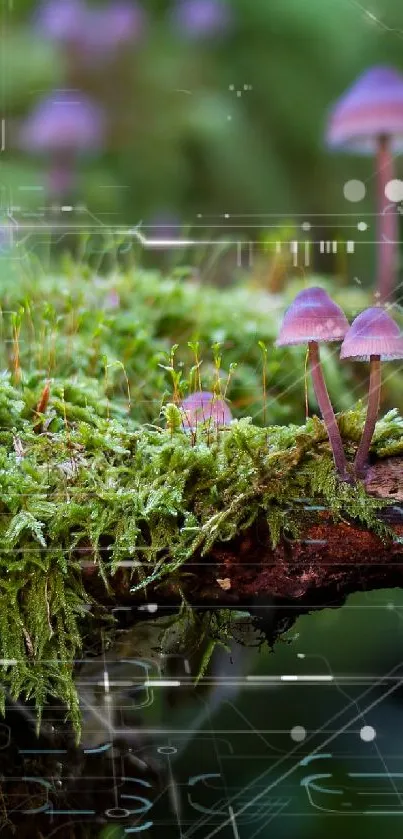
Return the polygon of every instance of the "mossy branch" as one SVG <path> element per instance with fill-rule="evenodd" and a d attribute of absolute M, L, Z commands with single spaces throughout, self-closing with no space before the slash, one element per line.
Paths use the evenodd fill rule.
<path fill-rule="evenodd" d="M 71 667 L 80 647 L 83 621 L 92 602 L 114 603 L 121 597 L 132 603 L 148 598 L 214 602 L 230 606 L 261 592 L 298 598 L 313 585 L 325 585 L 328 559 L 322 560 L 318 542 L 327 539 L 338 555 L 345 547 L 384 558 L 392 543 L 392 530 L 381 515 L 388 501 L 367 492 L 363 484 L 353 487 L 337 481 L 324 425 L 315 417 L 302 426 L 256 427 L 249 418 L 237 420 L 212 434 L 208 424 L 191 436 L 180 427 L 176 406 L 166 409 L 161 426 L 138 426 L 128 417 L 108 416 L 101 384 L 95 380 L 50 383 L 42 432 L 38 430 L 33 412 L 43 392 L 43 384 L 13 386 L 10 374 L 0 379 L 0 565 L 0 651 L 3 685 L 11 694 L 34 697 L 39 710 L 51 693 L 65 702 L 77 727 L 79 714 Z M 372 450 L 373 458 L 399 459 L 403 454 L 403 420 L 393 411 L 377 424 Z M 338 417 L 348 460 L 353 459 L 363 422 L 361 407 Z M 393 545 L 394 558 L 403 546 Z"/>

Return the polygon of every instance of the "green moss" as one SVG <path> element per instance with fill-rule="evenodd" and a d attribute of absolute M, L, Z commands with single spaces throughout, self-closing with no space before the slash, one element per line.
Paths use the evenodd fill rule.
<path fill-rule="evenodd" d="M 176 343 L 175 369 L 185 390 L 189 382 L 183 372 L 195 365 L 195 344 L 199 347 L 198 370 L 204 389 L 211 390 L 216 374 L 213 345 L 219 342 L 223 356 L 221 373 L 225 381 L 233 365 L 227 393 L 235 416 L 251 415 L 258 425 L 304 421 L 304 375 L 305 347 L 274 348 L 280 319 L 298 285 L 294 283 L 283 297 L 252 290 L 243 284 L 222 290 L 137 268 L 105 277 L 93 277 L 87 265 L 66 264 L 63 273 L 43 274 L 27 259 L 24 274 L 19 260 L 0 262 L 0 365 L 18 373 L 18 360 L 26 376 L 50 376 L 66 382 L 78 376 L 104 380 L 108 397 L 115 407 L 127 412 L 130 401 L 132 416 L 140 422 L 157 422 L 161 405 L 172 397 L 173 385 L 169 359 L 172 345 Z M 357 385 L 364 396 L 368 379 L 365 365 L 339 364 L 337 344 L 322 348 L 322 359 L 330 395 L 337 410 L 345 410 L 354 403 Z M 357 288 L 330 291 L 351 320 L 369 301 L 368 294 Z M 398 377 L 387 373 L 383 390 L 385 406 L 403 408 L 402 391 Z M 118 293 L 120 306 L 111 308 L 108 295 Z M 316 403 L 308 376 L 308 393 L 312 408 Z M 329 281 L 313 276 L 311 283 L 329 286 Z M 267 399 L 263 401 L 264 377 Z"/>
<path fill-rule="evenodd" d="M 79 712 L 72 677 L 72 662 L 79 652 L 83 618 L 87 614 L 88 600 L 82 584 L 78 548 L 84 546 L 98 564 L 107 586 L 122 560 L 132 560 L 131 585 L 133 592 L 176 571 L 198 549 L 205 556 L 215 543 L 229 540 L 252 524 L 258 515 L 266 516 L 274 546 L 284 530 L 298 534 L 302 499 L 309 497 L 328 504 L 335 518 L 354 518 L 382 535 L 387 531 L 376 515 L 384 502 L 366 496 L 363 486 L 354 487 L 337 482 L 324 425 L 314 416 L 302 426 L 257 427 L 249 418 L 236 419 L 228 429 L 218 431 L 207 424 L 199 429 L 196 436 L 182 431 L 178 409 L 173 405 L 166 406 L 159 426 L 139 426 L 106 400 L 103 380 L 83 379 L 72 383 L 52 382 L 42 433 L 34 433 L 32 417 L 43 385 L 36 376 L 15 388 L 8 373 L 0 379 L 0 410 L 2 427 L 0 437 L 0 658 L 10 662 L 2 666 L 2 681 L 13 695 L 33 696 L 40 710 L 50 693 L 65 701 L 75 725 L 79 727 Z M 403 420 L 393 410 L 378 423 L 372 450 L 381 457 L 403 451 Z M 339 417 L 347 454 L 352 456 L 362 428 L 363 412 L 361 406 Z"/>
<path fill-rule="evenodd" d="M 33 696 L 39 709 L 52 693 L 67 703 L 71 717 L 78 730 L 79 711 L 72 678 L 72 664 L 97 604 L 90 603 L 82 585 L 80 557 L 96 561 L 108 589 L 122 560 L 134 562 L 127 585 L 135 591 L 173 575 L 179 587 L 178 568 L 198 550 L 205 556 L 217 542 L 228 541 L 262 515 L 267 519 L 274 546 L 284 533 L 299 534 L 302 500 L 309 496 L 330 507 L 335 517 L 353 517 L 382 534 L 386 532 L 376 513 L 384 503 L 367 497 L 362 487 L 354 488 L 337 482 L 325 429 L 315 417 L 303 425 L 279 425 L 304 418 L 304 348 L 274 348 L 280 315 L 299 286 L 289 283 L 284 299 L 238 286 L 224 291 L 135 268 L 105 277 L 94 277 L 89 267 L 65 260 L 62 272 L 44 273 L 29 255 L 23 261 L 2 259 L 0 267 L 0 461 L 0 653 L 3 685 L 15 695 Z M 205 425 L 195 436 L 184 432 L 175 401 L 188 392 L 203 388 L 227 396 L 236 420 L 230 428 L 219 432 Z M 201 667 L 205 668 L 214 643 L 226 644 L 233 630 L 233 612 L 220 612 L 200 618 L 184 605 L 173 630 L 183 638 L 209 639 Z M 351 407 L 358 378 L 352 366 L 337 363 L 337 348 L 325 347 L 322 354 L 326 378 L 336 409 Z M 403 452 L 403 420 L 392 410 L 378 423 L 373 448 L 379 457 Z M 363 427 L 363 406 L 338 416 L 348 456 L 352 456 Z M 367 294 L 356 288 L 333 294 L 351 317 L 368 303 Z M 402 407 L 400 382 L 397 376 L 385 376 L 384 405 Z M 34 413 L 49 380 L 51 395 L 41 417 Z M 119 307 L 111 307 L 110 291 L 119 297 Z M 359 372 L 366 386 L 365 365 L 360 365 Z M 308 399 L 313 397 L 308 377 Z"/>

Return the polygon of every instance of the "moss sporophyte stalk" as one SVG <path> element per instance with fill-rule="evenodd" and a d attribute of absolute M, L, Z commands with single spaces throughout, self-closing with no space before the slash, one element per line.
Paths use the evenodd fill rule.
<path fill-rule="evenodd" d="M 350 517 L 382 535 L 387 531 L 377 514 L 385 502 L 366 495 L 363 485 L 352 486 L 338 480 L 325 427 L 315 416 L 302 425 L 257 427 L 250 418 L 236 419 L 213 435 L 208 423 L 199 425 L 195 438 L 183 430 L 181 409 L 173 404 L 167 405 L 161 425 L 139 425 L 111 407 L 108 419 L 101 381 L 82 378 L 68 384 L 55 378 L 50 383 L 43 430 L 39 432 L 37 405 L 43 400 L 44 383 L 12 385 L 10 373 L 3 373 L 0 380 L 0 481 L 1 503 L 0 536 L 0 652 L 3 688 L 15 696 L 33 697 L 40 711 L 51 694 L 64 701 L 77 728 L 80 717 L 72 664 L 81 647 L 83 622 L 89 620 L 88 606 L 93 604 L 83 585 L 81 561 L 84 552 L 96 566 L 106 588 L 111 586 L 121 560 L 135 559 L 128 584 L 133 593 L 155 581 L 176 580 L 181 567 L 197 550 L 205 557 L 215 544 L 229 540 L 252 525 L 259 515 L 266 518 L 273 545 L 279 542 L 283 529 L 299 534 L 301 498 L 324 499 L 335 519 Z M 377 423 L 371 450 L 376 457 L 403 454 L 403 421 L 394 410 Z M 338 424 L 348 459 L 353 456 L 365 421 L 362 407 L 339 415 Z"/>

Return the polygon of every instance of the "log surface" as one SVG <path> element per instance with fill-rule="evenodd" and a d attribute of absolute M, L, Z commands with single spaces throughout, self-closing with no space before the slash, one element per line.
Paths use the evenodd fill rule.
<path fill-rule="evenodd" d="M 403 457 L 395 457 L 377 461 L 368 471 L 365 483 L 368 494 L 390 501 L 390 505 L 378 514 L 393 530 L 393 536 L 384 539 L 355 521 L 343 520 L 335 521 L 330 510 L 320 508 L 302 524 L 300 538 L 294 539 L 282 538 L 278 546 L 273 549 L 266 521 L 258 521 L 249 529 L 230 542 L 216 544 L 207 556 L 196 555 L 179 569 L 174 576 L 166 576 L 155 585 L 134 593 L 130 593 L 130 578 L 128 570 L 119 571 L 113 581 L 113 596 L 106 597 L 102 582 L 93 573 L 87 576 L 86 583 L 89 591 L 102 603 L 123 602 L 138 605 L 151 602 L 166 606 L 180 601 L 181 591 L 190 604 L 196 606 L 246 606 L 256 598 L 269 598 L 277 602 L 288 602 L 306 608 L 329 604 L 343 602 L 349 593 L 378 588 L 403 587 Z"/>

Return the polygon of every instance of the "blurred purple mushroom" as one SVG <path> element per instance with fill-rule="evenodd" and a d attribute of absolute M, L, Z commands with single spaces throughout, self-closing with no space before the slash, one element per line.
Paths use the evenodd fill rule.
<path fill-rule="evenodd" d="M 326 137 L 328 145 L 332 148 L 362 154 L 376 154 L 378 231 L 377 238 L 379 242 L 378 257 L 377 286 L 381 302 L 385 302 L 391 299 L 395 283 L 398 231 L 398 216 L 396 212 L 392 213 L 386 212 L 385 197 L 385 188 L 390 180 L 394 180 L 393 153 L 403 152 L 403 76 L 392 68 L 380 66 L 371 69 L 362 74 L 349 90 L 341 98 L 336 104 L 330 116 Z"/>
<path fill-rule="evenodd" d="M 96 59 L 108 57 L 115 55 L 117 50 L 140 39 L 145 29 L 146 19 L 144 11 L 138 3 L 124 0 L 114 0 L 116 1 L 106 6 L 97 7 L 89 10 L 86 39 L 86 46 L 89 56 Z"/>
<path fill-rule="evenodd" d="M 114 0 L 114 2 L 100 10 L 100 21 L 105 44 L 109 47 L 117 48 L 123 45 L 138 39 L 143 32 L 145 24 L 145 14 L 140 5 L 134 2 L 126 2 L 123 0 Z"/>
<path fill-rule="evenodd" d="M 333 302 L 324 289 L 317 287 L 312 287 L 299 292 L 285 314 L 278 338 L 275 346 L 285 346 L 303 344 L 307 343 L 310 367 L 315 393 L 327 431 L 333 454 L 336 469 L 342 480 L 349 480 L 347 465 L 340 434 L 323 375 L 320 360 L 319 343 L 341 341 L 344 337 L 349 327 L 348 321 L 339 306 Z"/>
<path fill-rule="evenodd" d="M 138 39 L 142 35 L 145 24 L 145 13 L 136 0 L 117 0 L 107 5 L 89 7 L 81 0 L 48 0 L 40 9 L 36 17 L 37 29 L 47 37 L 74 49 L 71 59 L 86 61 L 107 56 L 125 45 Z"/>
<path fill-rule="evenodd" d="M 186 431 L 195 431 L 199 425 L 210 420 L 217 426 L 227 426 L 232 420 L 232 415 L 230 410 L 225 401 L 217 397 L 212 392 L 200 391 L 190 395 L 183 400 L 181 407 L 183 415 L 183 426 Z"/>
<path fill-rule="evenodd" d="M 82 43 L 86 30 L 88 10 L 85 3 L 80 0 L 48 0 L 42 4 L 36 12 L 35 19 L 36 26 L 40 33 L 46 37 L 57 42 L 67 44 Z"/>
<path fill-rule="evenodd" d="M 102 146 L 105 126 L 103 112 L 92 100 L 78 92 L 57 91 L 40 101 L 22 126 L 20 137 L 21 147 L 26 151 L 49 155 L 51 162 L 49 173 L 49 194 L 58 197 L 72 192 L 74 184 L 74 172 L 78 156 L 83 153 L 91 153 L 96 151 Z"/>
<path fill-rule="evenodd" d="M 378 307 L 371 307 L 360 314 L 352 323 L 343 341 L 340 355 L 341 359 L 350 359 L 370 362 L 370 378 L 367 413 L 362 436 L 356 456 L 354 465 L 356 474 L 359 478 L 364 476 L 368 465 L 368 454 L 379 411 L 381 382 L 381 362 L 385 360 L 403 359 L 403 336 L 397 324 L 386 311 Z"/>
<path fill-rule="evenodd" d="M 147 230 L 147 234 L 151 239 L 170 240 L 182 237 L 182 224 L 179 216 L 173 212 L 167 211 L 160 211 L 151 217 L 145 226 Z"/>
<path fill-rule="evenodd" d="M 230 10 L 228 4 L 225 0 L 178 0 L 173 13 L 173 20 L 175 25 L 181 33 L 193 38 L 206 37 L 222 33 L 227 30 L 231 20 Z"/>

